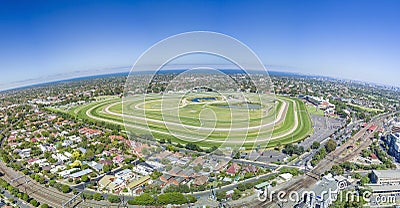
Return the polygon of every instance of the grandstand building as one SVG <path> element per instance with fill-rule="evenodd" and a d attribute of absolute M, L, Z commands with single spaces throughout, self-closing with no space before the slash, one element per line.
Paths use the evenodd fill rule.
<path fill-rule="evenodd" d="M 400 170 L 373 170 L 371 176 L 371 182 L 375 184 L 382 185 L 400 185 Z"/>

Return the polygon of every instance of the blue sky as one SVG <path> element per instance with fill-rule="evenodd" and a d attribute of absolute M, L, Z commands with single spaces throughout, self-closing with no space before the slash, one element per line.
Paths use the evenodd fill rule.
<path fill-rule="evenodd" d="M 220 32 L 238 39 L 254 50 L 266 65 L 283 66 L 283 70 L 361 80 L 400 86 L 400 11 L 400 1 L 341 0 L 301 1 L 206 1 L 61 1 L 0 1 L 0 84 L 0 88 L 5 88 L 9 83 L 21 80 L 32 79 L 51 75 L 132 65 L 142 52 L 157 42 L 169 36 L 188 31 L 201 30 Z"/>

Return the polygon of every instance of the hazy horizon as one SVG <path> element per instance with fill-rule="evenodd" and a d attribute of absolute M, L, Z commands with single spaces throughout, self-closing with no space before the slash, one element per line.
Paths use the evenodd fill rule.
<path fill-rule="evenodd" d="M 75 71 L 62 74 L 50 74 L 43 77 L 39 77 L 7 83 L 0 83 L 0 92 L 22 88 L 27 87 L 55 82 L 82 78 L 96 76 L 109 75 L 129 73 L 131 72 L 131 67 L 126 66 L 124 67 L 117 67 L 109 68 L 94 70 L 89 70 Z M 398 86 L 388 84 L 352 79 L 322 75 L 321 74 L 303 73 L 299 71 L 291 70 L 294 67 L 276 66 L 270 66 L 266 65 L 267 73 L 274 73 L 274 72 L 295 74 L 307 76 L 327 77 L 335 79 L 345 80 L 358 82 L 371 83 L 379 85 L 389 86 L 394 87 L 400 87 Z M 179 65 L 173 65 L 169 70 L 185 70 L 188 69 Z M 236 70 L 229 66 L 224 67 L 220 67 L 217 69 L 227 70 L 231 69 Z M 153 70 L 145 70 L 142 72 L 150 72 Z M 250 73 L 253 70 L 249 70 Z"/>

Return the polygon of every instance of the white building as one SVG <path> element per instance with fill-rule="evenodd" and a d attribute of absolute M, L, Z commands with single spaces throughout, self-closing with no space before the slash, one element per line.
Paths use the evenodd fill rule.
<path fill-rule="evenodd" d="M 146 166 L 140 164 L 138 165 L 134 167 L 133 166 L 133 170 L 134 172 L 144 176 L 149 175 L 154 171 L 150 168 Z"/>
<path fill-rule="evenodd" d="M 29 148 L 25 149 L 23 149 L 18 152 L 20 153 L 18 153 L 21 158 L 26 158 L 30 157 L 31 149 Z"/>
<path fill-rule="evenodd" d="M 76 172 L 67 176 L 67 177 L 72 178 L 79 178 L 85 175 L 89 174 L 93 172 L 92 170 L 88 168 L 89 169 L 82 170 L 78 172 Z"/>
<path fill-rule="evenodd" d="M 72 169 L 65 170 L 58 173 L 59 176 L 65 178 L 67 178 L 71 173 L 72 172 L 78 170 L 78 168 L 70 168 Z"/>
<path fill-rule="evenodd" d="M 69 135 L 68 140 L 69 140 L 76 143 L 80 143 L 82 141 L 81 137 L 74 135 L 70 136 Z"/>
<path fill-rule="evenodd" d="M 72 145 L 73 143 L 71 140 L 67 139 L 63 141 L 62 146 L 63 147 L 67 147 Z"/>
<path fill-rule="evenodd" d="M 58 171 L 62 171 L 66 169 L 66 166 L 64 165 L 59 165 L 55 167 L 50 170 L 50 172 L 54 174 L 58 172 Z"/>
<path fill-rule="evenodd" d="M 164 170 L 165 167 L 166 166 L 158 162 L 154 161 L 146 161 L 147 164 L 151 166 L 156 170 L 161 172 L 162 171 Z"/>
<path fill-rule="evenodd" d="M 96 161 L 92 161 L 88 163 L 89 166 L 94 169 L 100 172 L 101 171 L 103 170 L 104 165 L 100 163 L 94 162 Z"/>
<path fill-rule="evenodd" d="M 62 154 L 58 153 L 57 154 L 53 154 L 52 157 L 54 159 L 58 161 L 68 161 L 69 159 L 69 158 Z"/>

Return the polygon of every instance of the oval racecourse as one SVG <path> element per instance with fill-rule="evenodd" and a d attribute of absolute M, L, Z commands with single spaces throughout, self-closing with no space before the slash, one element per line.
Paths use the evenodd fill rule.
<path fill-rule="evenodd" d="M 312 132 L 311 122 L 305 104 L 298 99 L 285 97 L 271 97 L 267 95 L 253 95 L 249 93 L 246 97 L 246 103 L 233 98 L 227 99 L 226 96 L 216 95 L 211 99 L 209 94 L 191 95 L 178 94 L 165 96 L 159 95 L 133 96 L 124 100 L 115 97 L 111 97 L 84 105 L 71 107 L 67 109 L 54 109 L 81 119 L 96 122 L 108 123 L 121 126 L 137 135 L 151 134 L 157 140 L 163 139 L 181 143 L 195 143 L 202 147 L 221 146 L 239 147 L 243 146 L 248 148 L 256 146 L 265 147 L 273 147 L 302 140 L 309 136 Z M 254 105 L 261 106 L 253 109 Z"/>

